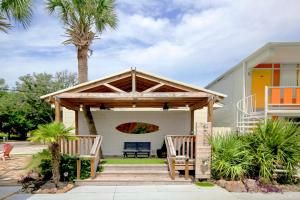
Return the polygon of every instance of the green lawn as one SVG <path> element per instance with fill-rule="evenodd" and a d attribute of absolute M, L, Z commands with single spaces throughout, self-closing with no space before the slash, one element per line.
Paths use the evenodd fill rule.
<path fill-rule="evenodd" d="M 199 182 L 201 181 L 197 182 L 195 182 L 196 185 L 202 187 L 214 187 L 214 184 L 210 182 L 204 181 Z"/>
<path fill-rule="evenodd" d="M 163 164 L 165 163 L 165 159 L 155 158 L 107 158 L 102 160 L 102 164 Z"/>

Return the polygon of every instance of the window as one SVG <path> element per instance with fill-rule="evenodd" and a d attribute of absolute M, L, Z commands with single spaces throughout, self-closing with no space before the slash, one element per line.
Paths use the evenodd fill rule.
<path fill-rule="evenodd" d="M 133 134 L 142 134 L 151 133 L 159 130 L 159 126 L 152 124 L 141 122 L 130 122 L 122 124 L 121 124 L 116 127 L 117 130 L 124 133 Z"/>

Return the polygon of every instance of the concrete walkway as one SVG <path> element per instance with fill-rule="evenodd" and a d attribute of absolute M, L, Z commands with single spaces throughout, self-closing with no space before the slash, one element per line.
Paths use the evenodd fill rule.
<path fill-rule="evenodd" d="M 269 200 L 273 199 L 280 200 L 300 200 L 300 193 L 272 193 L 268 194 L 256 193 L 230 193 L 223 189 L 216 186 L 212 188 L 201 188 L 194 185 L 151 185 L 149 186 L 83 186 L 77 187 L 65 194 L 37 194 L 33 195 L 23 194 L 16 194 L 5 199 L 14 200 L 26 200 L 24 199 L 33 200 L 62 200 L 66 199 L 79 200 L 127 200 L 201 200 L 213 200 L 217 199 L 226 200 Z"/>
<path fill-rule="evenodd" d="M 47 148 L 47 145 L 40 144 L 36 144 L 28 141 L 17 141 L 13 142 L 9 141 L 11 142 L 6 142 L 4 143 L 9 143 L 13 145 L 14 145 L 14 147 L 11 153 L 13 155 L 25 155 L 23 154 L 30 155 L 35 154 Z M 3 147 L 3 143 L 0 143 L 0 149 L 2 152 Z"/>

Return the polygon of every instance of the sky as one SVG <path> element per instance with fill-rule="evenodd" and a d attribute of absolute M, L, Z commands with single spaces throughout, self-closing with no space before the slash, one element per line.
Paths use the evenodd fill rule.
<path fill-rule="evenodd" d="M 268 42 L 285 42 L 300 41 L 300 0 L 294 0 L 164 0 L 116 0 L 116 10 L 118 18 L 118 28 L 114 30 L 108 30 L 101 35 L 99 39 L 94 41 L 91 47 L 93 53 L 89 58 L 89 81 L 134 67 L 141 70 L 199 86 L 205 86 L 217 77 L 238 63 L 244 58 Z M 4 78 L 9 86 L 12 88 L 20 75 L 45 72 L 50 73 L 65 70 L 77 72 L 76 50 L 74 46 L 61 44 L 67 39 L 64 33 L 64 28 L 57 15 L 50 16 L 45 7 L 44 0 L 34 0 L 34 15 L 29 29 L 25 30 L 17 25 L 7 34 L 0 32 L 0 78 Z"/>

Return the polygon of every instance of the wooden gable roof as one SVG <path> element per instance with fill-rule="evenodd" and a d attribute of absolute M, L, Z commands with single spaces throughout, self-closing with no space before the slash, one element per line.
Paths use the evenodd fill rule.
<path fill-rule="evenodd" d="M 165 103 L 169 103 L 176 107 L 184 106 L 195 107 L 200 104 L 204 104 L 209 98 L 213 98 L 217 101 L 225 97 L 225 95 L 213 91 L 179 82 L 134 69 L 130 69 L 130 70 L 107 77 L 84 83 L 62 90 L 42 96 L 41 98 L 52 102 L 56 99 L 60 100 L 62 105 L 71 109 L 78 108 L 79 106 L 84 104 L 97 107 L 104 104 L 108 107 L 131 107 L 133 103 L 139 107 L 161 107 Z"/>

